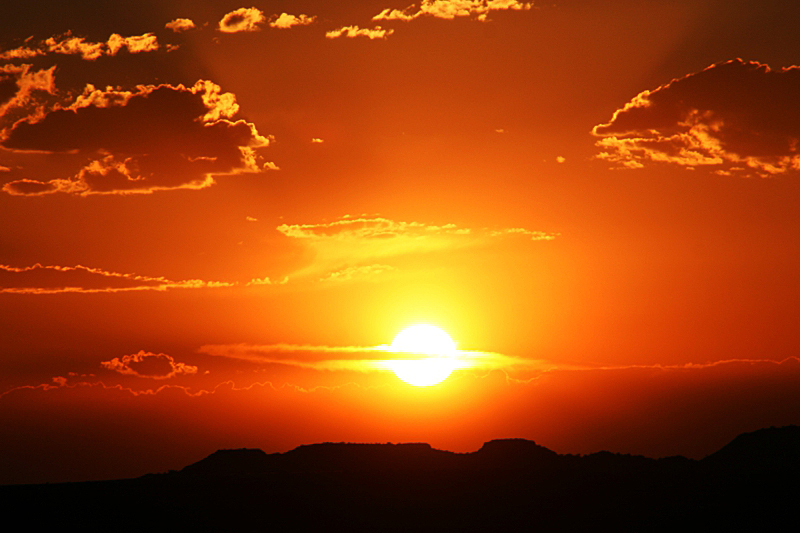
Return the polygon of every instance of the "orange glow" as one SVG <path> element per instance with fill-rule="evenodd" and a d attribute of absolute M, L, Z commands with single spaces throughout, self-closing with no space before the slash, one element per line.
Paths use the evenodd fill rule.
<path fill-rule="evenodd" d="M 110 453 L 106 465 L 142 465 L 136 474 L 179 467 L 221 448 L 258 447 L 273 453 L 314 441 L 422 441 L 463 452 L 493 438 L 519 437 L 542 441 L 560 452 L 689 453 L 655 445 L 674 433 L 696 450 L 714 450 L 737 434 L 766 425 L 800 424 L 800 245 L 800 66 L 798 62 L 800 2 L 740 2 L 717 17 L 719 1 L 543 2 L 528 0 L 407 0 L 283 3 L 160 2 L 164 9 L 137 9 L 133 19 L 125 3 L 9 1 L 14 6 L 0 36 L 0 481 L 12 466 L 23 480 L 39 465 L 63 464 L 65 480 L 84 476 L 76 457 Z M 96 477 L 119 475 L 109 466 Z"/>

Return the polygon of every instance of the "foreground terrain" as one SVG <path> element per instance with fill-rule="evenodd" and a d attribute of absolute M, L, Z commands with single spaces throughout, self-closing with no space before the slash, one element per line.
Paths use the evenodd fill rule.
<path fill-rule="evenodd" d="M 796 507 L 800 490 L 800 426 L 790 426 L 745 433 L 717 452 L 699 461 L 678 457 L 658 459 L 601 452 L 585 456 L 561 455 L 524 439 L 490 441 L 474 453 L 459 454 L 433 449 L 426 444 L 362 444 L 328 443 L 303 446 L 282 454 L 267 454 L 258 449 L 221 450 L 181 470 L 126 480 L 0 487 L 0 497 L 6 516 L 20 516 L 33 526 L 75 524 L 86 530 L 319 531 L 516 531 L 576 531 L 580 530 L 651 531 L 742 529 L 796 530 Z"/>

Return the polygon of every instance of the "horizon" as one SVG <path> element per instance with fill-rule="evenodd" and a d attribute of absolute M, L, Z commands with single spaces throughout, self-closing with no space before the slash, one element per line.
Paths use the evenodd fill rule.
<path fill-rule="evenodd" d="M 340 473 L 352 471 L 379 473 L 418 470 L 429 473 L 486 468 L 503 472 L 514 466 L 527 470 L 557 471 L 564 468 L 579 469 L 585 475 L 596 469 L 599 463 L 585 461 L 600 456 L 600 469 L 612 466 L 624 477 L 643 473 L 643 461 L 667 480 L 673 475 L 704 465 L 708 469 L 695 471 L 697 475 L 721 474 L 738 476 L 758 473 L 766 478 L 780 479 L 780 471 L 784 476 L 796 469 L 800 459 L 796 448 L 800 425 L 762 428 L 738 435 L 719 449 L 700 459 L 687 458 L 679 455 L 656 458 L 635 454 L 624 454 L 601 450 L 586 454 L 561 454 L 525 438 L 497 438 L 483 443 L 479 449 L 466 452 L 457 452 L 435 448 L 425 442 L 323 442 L 300 445 L 287 451 L 268 453 L 258 448 L 233 448 L 217 450 L 199 460 L 183 466 L 159 472 L 148 472 L 135 478 L 104 479 L 62 482 L 61 484 L 144 481 L 159 476 L 190 475 L 198 479 L 228 478 L 262 476 L 267 479 L 279 472 Z M 8 489 L 27 486 L 51 486 L 47 483 L 0 484 Z M 420 448 L 432 454 L 426 457 L 401 455 Z M 478 462 L 453 462 L 444 458 L 474 457 Z M 337 455 L 329 455 L 325 448 L 337 448 Z M 292 461 L 298 451 L 307 451 Z M 325 459 L 325 463 L 318 463 L 319 458 Z"/>
<path fill-rule="evenodd" d="M 123 5 L 36 0 L 10 5 L 0 24 L 0 321 L 0 484 L 131 478 L 190 464 L 218 449 L 258 448 L 272 454 L 319 442 L 417 442 L 462 454 L 498 438 L 522 438 L 562 454 L 614 453 L 701 459 L 747 431 L 800 424 L 800 211 L 800 76 L 799 6 L 779 0 L 576 1 L 470 0 L 361 0 L 340 5 L 318 0 L 161 2 L 138 0 Z"/>

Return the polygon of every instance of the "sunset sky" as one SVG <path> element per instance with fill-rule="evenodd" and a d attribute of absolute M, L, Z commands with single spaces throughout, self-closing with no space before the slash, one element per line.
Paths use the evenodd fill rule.
<path fill-rule="evenodd" d="M 800 4 L 783 0 L 560 0 L 533 3 L 514 0 L 195 1 L 65 2 L 34 0 L 4 5 L 0 33 L 0 484 L 130 477 L 182 467 L 220 448 L 256 447 L 272 453 L 315 442 L 427 442 L 436 448 L 467 452 L 494 438 L 523 436 L 560 453 L 614 452 L 702 458 L 746 430 L 800 423 L 800 66 Z M 457 344 L 460 366 L 441 384 L 418 388 L 402 381 L 381 362 L 400 357 L 390 346 L 396 334 L 412 324 L 430 324 L 445 330 Z"/>

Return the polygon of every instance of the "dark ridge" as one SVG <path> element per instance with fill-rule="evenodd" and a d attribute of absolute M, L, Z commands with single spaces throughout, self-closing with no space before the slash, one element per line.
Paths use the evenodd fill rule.
<path fill-rule="evenodd" d="M 417 468 L 429 466 L 435 459 L 452 452 L 435 450 L 427 443 L 376 444 L 366 443 L 323 443 L 300 446 L 282 455 L 283 463 L 286 468 L 296 471 L 364 471 L 389 470 L 401 468 Z"/>
<path fill-rule="evenodd" d="M 703 463 L 715 467 L 732 468 L 744 470 L 787 469 L 800 470 L 800 426 L 793 425 L 778 428 L 774 427 L 760 429 L 753 432 L 741 434 L 724 447 L 703 459 Z"/>
<path fill-rule="evenodd" d="M 522 468 L 543 468 L 560 464 L 563 457 L 551 450 L 532 441 L 519 438 L 511 439 L 497 439 L 484 443 L 480 449 L 472 454 L 474 458 L 474 463 L 479 464 L 487 468 L 517 469 Z"/>
<path fill-rule="evenodd" d="M 267 454 L 259 449 L 220 450 L 180 471 L 182 475 L 203 476 L 229 476 L 258 475 L 270 472 L 364 472 L 431 470 L 529 470 L 567 468 L 616 475 L 621 472 L 651 471 L 694 468 L 698 463 L 718 469 L 747 471 L 769 469 L 800 470 L 800 426 L 789 426 L 781 428 L 768 428 L 740 435 L 723 448 L 698 462 L 679 456 L 657 459 L 637 455 L 621 454 L 603 451 L 581 456 L 559 454 L 532 441 L 518 438 L 487 441 L 477 452 L 457 453 L 435 449 L 426 443 L 324 443 L 303 445 L 284 453 Z"/>
<path fill-rule="evenodd" d="M 246 475 L 265 472 L 269 470 L 270 463 L 268 454 L 260 449 L 223 449 L 215 452 L 203 459 L 184 468 L 181 472 L 189 474 L 215 476 L 233 476 Z"/>
<path fill-rule="evenodd" d="M 520 438 L 509 438 L 507 439 L 495 439 L 484 443 L 480 449 L 476 453 L 488 456 L 499 454 L 510 454 L 522 456 L 534 456 L 550 458 L 558 456 L 557 453 L 533 441 Z"/>
<path fill-rule="evenodd" d="M 411 531 L 621 531 L 777 531 L 796 521 L 797 500 L 800 496 L 800 428 L 791 426 L 761 430 L 739 436 L 719 451 L 698 462 L 678 456 L 660 459 L 604 451 L 586 455 L 560 455 L 527 439 L 490 440 L 474 453 L 456 453 L 434 449 L 423 443 L 393 444 L 324 443 L 301 446 L 285 453 L 268 454 L 258 449 L 220 450 L 182 470 L 117 481 L 0 487 L 6 520 L 49 516 L 53 520 L 79 516 L 88 530 L 99 531 Z"/>

